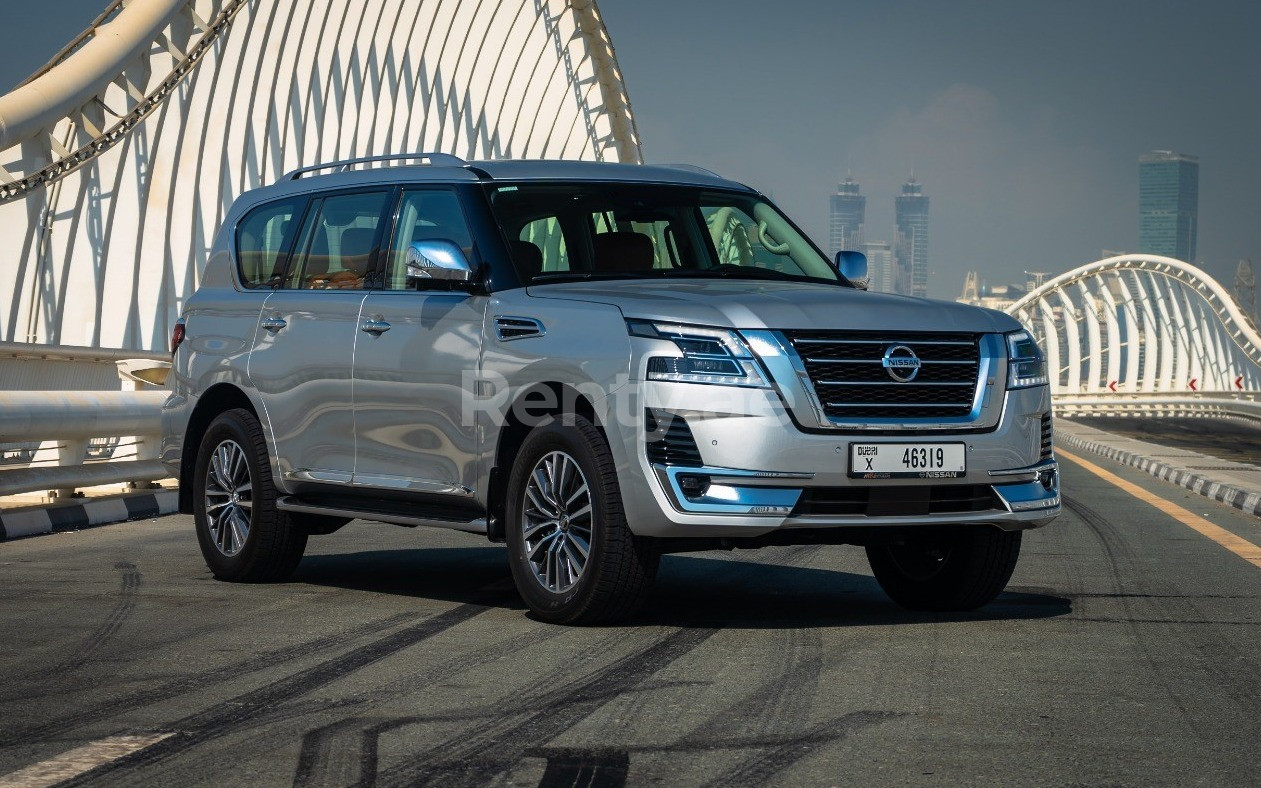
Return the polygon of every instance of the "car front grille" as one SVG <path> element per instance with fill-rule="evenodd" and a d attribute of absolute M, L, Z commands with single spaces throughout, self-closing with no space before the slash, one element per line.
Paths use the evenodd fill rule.
<path fill-rule="evenodd" d="M 1053 438 L 1052 415 L 1049 411 L 1041 417 L 1040 458 L 1044 460 L 1050 459 L 1053 454 Z"/>
<path fill-rule="evenodd" d="M 872 418 L 906 420 L 967 417 L 972 411 L 980 368 L 979 338 L 977 334 L 876 332 L 788 331 L 785 335 L 801 359 L 825 414 L 830 418 L 841 421 L 854 421 Z M 899 344 L 910 348 L 921 363 L 918 373 L 908 382 L 896 381 L 882 363 L 885 352 Z"/>

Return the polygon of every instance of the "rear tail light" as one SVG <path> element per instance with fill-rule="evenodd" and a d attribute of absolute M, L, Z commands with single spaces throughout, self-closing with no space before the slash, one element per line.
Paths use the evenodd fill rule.
<path fill-rule="evenodd" d="M 180 318 L 176 322 L 173 329 L 171 339 L 171 351 L 173 355 L 181 344 L 184 341 L 186 332 L 184 319 Z"/>

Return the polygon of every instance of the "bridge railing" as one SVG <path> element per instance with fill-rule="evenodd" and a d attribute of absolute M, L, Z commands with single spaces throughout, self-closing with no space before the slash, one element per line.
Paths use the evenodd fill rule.
<path fill-rule="evenodd" d="M 1230 394 L 1216 393 L 1195 394 L 1185 393 L 1176 394 L 1154 392 L 1104 395 L 1057 395 L 1052 398 L 1056 414 L 1068 417 L 1099 415 L 1126 415 L 1140 417 L 1197 415 L 1210 416 L 1230 416 L 1261 421 L 1261 394 L 1253 393 Z"/>
<path fill-rule="evenodd" d="M 8 392 L 0 392 L 0 439 L 7 443 L 38 442 L 42 445 L 26 467 L 0 468 L 0 496 L 43 491 L 56 491 L 59 497 L 73 495 L 76 488 L 125 483 L 146 483 L 169 477 L 169 471 L 157 458 L 162 406 L 168 395 L 166 391 L 72 392 Z M 109 458 L 96 461 L 87 459 L 93 440 L 118 439 L 116 444 L 106 446 Z"/>

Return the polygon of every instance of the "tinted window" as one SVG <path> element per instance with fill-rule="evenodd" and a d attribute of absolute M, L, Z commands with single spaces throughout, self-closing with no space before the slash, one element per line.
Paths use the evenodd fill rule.
<path fill-rule="evenodd" d="M 299 215 L 305 203 L 305 198 L 296 198 L 260 206 L 251 212 L 239 223 L 237 235 L 237 261 L 241 282 L 248 287 L 272 287 L 281 279 L 287 261 L 285 256 L 291 246 L 296 228 L 294 218 Z"/>
<path fill-rule="evenodd" d="M 370 269 L 378 231 L 389 193 L 382 191 L 334 195 L 314 200 L 301 231 L 295 262 L 291 269 L 286 286 L 293 289 L 363 289 Z"/>

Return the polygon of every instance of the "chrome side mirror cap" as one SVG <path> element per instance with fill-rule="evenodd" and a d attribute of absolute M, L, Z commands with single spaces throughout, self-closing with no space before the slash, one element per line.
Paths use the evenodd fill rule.
<path fill-rule="evenodd" d="M 438 280 L 450 282 L 470 282 L 473 278 L 472 266 L 459 246 L 450 240 L 442 239 L 430 239 L 410 243 L 406 255 L 406 274 L 409 285 L 419 284 L 424 280 Z"/>
<path fill-rule="evenodd" d="M 865 254 L 855 251 L 844 250 L 837 252 L 835 261 L 836 267 L 840 274 L 857 288 L 865 291 L 868 287 L 868 262 Z"/>

